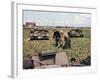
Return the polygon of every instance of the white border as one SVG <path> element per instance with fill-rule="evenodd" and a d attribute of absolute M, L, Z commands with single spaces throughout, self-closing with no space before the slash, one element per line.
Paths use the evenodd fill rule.
<path fill-rule="evenodd" d="M 95 46 L 96 41 L 95 36 L 97 35 L 93 34 L 96 32 L 96 9 L 94 8 L 79 7 L 63 6 L 56 6 L 52 5 L 54 6 L 48 5 L 39 5 L 30 3 L 26 4 L 28 3 L 21 3 L 13 2 L 12 5 L 13 9 L 12 7 L 12 17 L 13 15 L 12 22 L 12 49 L 13 47 L 12 52 L 12 77 L 16 78 L 17 77 L 31 77 L 35 78 L 40 77 L 44 77 L 50 75 L 50 76 L 54 76 L 59 75 L 57 76 L 64 75 L 78 73 L 89 73 L 98 71 L 96 69 L 97 63 L 95 47 L 96 45 Z M 91 67 L 74 67 L 62 68 L 46 69 L 39 69 L 27 70 L 23 70 L 22 67 L 22 56 L 23 58 L 22 54 L 23 50 L 22 50 L 23 48 L 22 43 L 23 45 L 22 39 L 23 41 L 22 34 L 23 36 L 22 31 L 22 11 L 23 9 L 30 10 L 35 10 L 52 11 L 69 12 L 87 13 L 90 13 L 92 15 L 91 18 L 91 30 L 92 28 L 91 33 L 92 37 L 91 38 L 91 57 L 92 57 L 91 59 L 92 63 Z"/>

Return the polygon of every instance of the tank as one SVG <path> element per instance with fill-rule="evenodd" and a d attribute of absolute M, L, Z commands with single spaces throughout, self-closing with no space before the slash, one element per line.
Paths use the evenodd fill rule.
<path fill-rule="evenodd" d="M 83 33 L 81 29 L 71 29 L 68 33 L 69 36 L 72 37 L 84 37 Z"/>
<path fill-rule="evenodd" d="M 30 32 L 30 40 L 49 40 L 49 34 L 48 30 L 44 29 L 35 29 L 31 31 Z"/>

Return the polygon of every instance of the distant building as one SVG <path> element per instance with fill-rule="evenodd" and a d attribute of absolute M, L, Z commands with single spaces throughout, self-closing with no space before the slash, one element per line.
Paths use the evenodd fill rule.
<path fill-rule="evenodd" d="M 22 27 L 28 27 L 29 28 L 36 27 L 36 23 L 34 22 L 26 22 L 24 26 Z"/>

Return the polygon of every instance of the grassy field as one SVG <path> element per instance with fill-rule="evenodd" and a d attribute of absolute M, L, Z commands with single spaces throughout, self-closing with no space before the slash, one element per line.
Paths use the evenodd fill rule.
<path fill-rule="evenodd" d="M 91 40 L 90 29 L 82 29 L 84 36 L 83 38 L 71 38 L 71 49 L 67 49 L 63 50 L 62 48 L 56 48 L 54 45 L 55 42 L 54 41 L 52 37 L 53 37 L 53 29 L 49 29 L 49 37 L 50 35 L 49 40 L 35 40 L 31 41 L 29 40 L 30 36 L 30 30 L 33 30 L 30 28 L 23 28 L 23 55 L 29 54 L 31 55 L 36 54 L 41 51 L 51 50 L 60 51 L 65 51 L 68 53 L 66 54 L 70 56 L 68 57 L 74 57 L 78 60 L 80 61 L 81 60 L 85 58 L 90 55 L 91 55 Z M 62 28 L 58 29 L 59 30 L 61 30 L 65 32 L 67 32 L 71 29 L 66 28 L 66 29 L 64 28 L 60 29 Z"/>

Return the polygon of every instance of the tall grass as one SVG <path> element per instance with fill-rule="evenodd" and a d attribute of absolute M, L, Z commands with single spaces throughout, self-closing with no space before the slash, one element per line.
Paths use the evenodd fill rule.
<path fill-rule="evenodd" d="M 28 28 L 23 28 L 23 55 L 28 54 L 32 55 L 35 54 L 36 54 L 41 51 L 51 50 L 60 51 L 66 51 L 69 56 L 70 57 L 74 57 L 79 60 L 81 60 L 85 58 L 89 55 L 91 55 L 91 34 L 90 36 L 91 32 L 90 31 L 92 30 L 88 29 L 82 29 L 84 36 L 83 38 L 72 38 L 71 41 L 71 48 L 69 49 L 67 49 L 63 50 L 62 48 L 56 48 L 54 45 L 55 42 L 53 38 L 53 29 L 48 29 L 49 31 L 49 40 L 33 40 L 31 41 L 29 40 L 30 36 L 30 31 L 34 29 Z M 70 29 L 66 28 L 67 29 L 63 28 L 62 29 L 58 29 L 60 32 L 61 30 L 67 33 Z"/>

